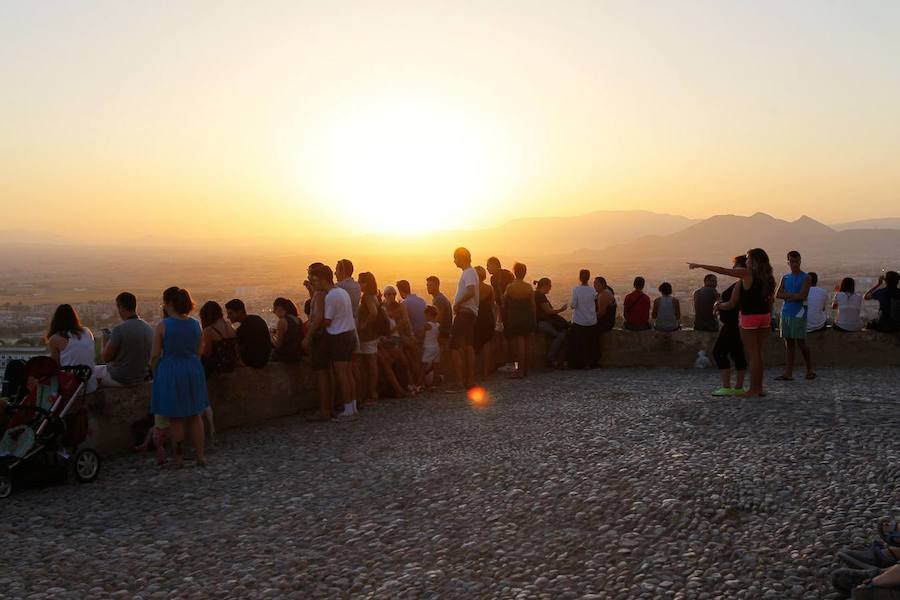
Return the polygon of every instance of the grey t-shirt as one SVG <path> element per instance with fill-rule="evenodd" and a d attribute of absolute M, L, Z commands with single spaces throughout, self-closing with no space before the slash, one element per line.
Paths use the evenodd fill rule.
<path fill-rule="evenodd" d="M 358 282 L 352 278 L 348 278 L 341 281 L 338 281 L 336 285 L 346 291 L 350 296 L 354 320 L 358 322 L 358 316 L 361 294 L 361 288 Z"/>
<path fill-rule="evenodd" d="M 117 348 L 115 357 L 108 365 L 107 372 L 114 380 L 123 385 L 134 385 L 144 381 L 149 371 L 149 364 L 152 347 L 153 329 L 148 323 L 137 317 L 124 320 L 112 330 L 109 343 Z"/>
<path fill-rule="evenodd" d="M 714 288 L 705 286 L 696 290 L 693 295 L 694 308 L 695 316 L 694 329 L 702 331 L 718 331 L 718 320 L 713 311 L 715 302 L 718 300 L 718 291 Z"/>

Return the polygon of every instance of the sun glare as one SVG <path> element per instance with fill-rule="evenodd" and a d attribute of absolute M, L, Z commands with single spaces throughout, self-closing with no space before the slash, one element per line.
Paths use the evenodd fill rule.
<path fill-rule="evenodd" d="M 390 233 L 398 235 L 415 235 L 441 229 L 464 226 L 476 216 L 471 212 L 484 202 L 489 202 L 495 191 L 500 164 L 497 141 L 472 118 L 445 108 L 407 103 L 380 107 L 343 116 L 325 125 L 315 139 L 305 144 L 303 184 L 318 202 L 324 202 L 349 218 L 361 233 Z"/>

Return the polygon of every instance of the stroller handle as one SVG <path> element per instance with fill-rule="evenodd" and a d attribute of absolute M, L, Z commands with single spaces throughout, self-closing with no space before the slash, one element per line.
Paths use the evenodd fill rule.
<path fill-rule="evenodd" d="M 72 373 L 75 377 L 83 383 L 87 383 L 93 375 L 93 368 L 87 365 L 69 365 L 60 367 L 60 370 Z"/>

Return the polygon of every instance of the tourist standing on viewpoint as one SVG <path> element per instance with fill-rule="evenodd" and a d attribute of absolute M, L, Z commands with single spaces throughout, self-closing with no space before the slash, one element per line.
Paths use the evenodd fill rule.
<path fill-rule="evenodd" d="M 123 321 L 112 329 L 108 338 L 105 334 L 101 358 L 107 364 L 95 366 L 94 375 L 100 387 L 115 387 L 136 385 L 145 381 L 149 375 L 149 362 L 152 348 L 153 328 L 136 314 L 137 301 L 135 296 L 128 292 L 122 292 L 115 298 L 116 310 Z"/>
<path fill-rule="evenodd" d="M 582 269 L 579 273 L 579 285 L 573 287 L 570 304 L 573 312 L 572 323 L 568 337 L 568 367 L 574 369 L 590 369 L 596 362 L 597 345 L 596 336 L 597 313 L 596 308 L 596 290 L 589 284 L 590 276 L 590 270 Z"/>
<path fill-rule="evenodd" d="M 175 468 L 182 467 L 181 443 L 185 436 L 185 428 L 189 428 L 192 443 L 195 448 L 197 466 L 205 466 L 204 443 L 204 426 L 201 416 L 209 406 L 205 374 L 199 355 L 202 334 L 200 324 L 189 316 L 195 306 L 188 290 L 170 286 L 163 294 L 163 302 L 167 316 L 155 328 L 151 361 L 153 372 L 151 411 L 157 420 L 156 427 L 169 427 L 172 445 L 175 450 Z"/>
<path fill-rule="evenodd" d="M 811 283 L 809 276 L 801 270 L 801 254 L 797 251 L 792 249 L 787 255 L 787 261 L 791 271 L 782 277 L 776 293 L 776 298 L 783 300 L 780 325 L 780 332 L 785 344 L 786 356 L 786 363 L 784 372 L 774 379 L 781 381 L 792 381 L 796 347 L 799 346 L 806 368 L 805 379 L 810 380 L 816 377 L 812 364 L 810 351 L 806 343 L 807 325 L 806 303 Z"/>
<path fill-rule="evenodd" d="M 645 279 L 639 276 L 634 279 L 633 286 L 635 289 L 624 298 L 623 305 L 624 329 L 631 331 L 641 331 L 651 329 L 650 320 L 651 301 L 648 295 L 643 292 L 645 285 Z"/>
<path fill-rule="evenodd" d="M 474 350 L 473 346 L 474 328 L 479 306 L 479 283 L 478 276 L 471 264 L 471 255 L 468 249 L 461 247 L 455 250 L 453 256 L 454 263 L 461 271 L 453 308 L 454 315 L 450 341 L 451 354 L 458 385 L 468 389 L 474 386 Z M 458 388 L 449 390 L 458 392 Z"/>
<path fill-rule="evenodd" d="M 438 319 L 440 326 L 440 331 L 439 338 L 442 343 L 442 351 L 446 349 L 445 347 L 450 337 L 452 327 L 453 315 L 452 305 L 447 297 L 440 290 L 440 280 L 437 276 L 431 275 L 426 280 L 426 285 L 427 293 L 432 297 L 432 303 L 439 312 Z"/>
<path fill-rule="evenodd" d="M 753 397 L 766 396 L 763 387 L 764 365 L 763 351 L 765 343 L 768 338 L 771 326 L 771 312 L 774 301 L 775 283 L 769 258 L 766 252 L 760 248 L 748 250 L 746 267 L 737 266 L 729 268 L 693 263 L 689 263 L 689 269 L 701 268 L 722 275 L 738 278 L 740 282 L 739 301 L 739 322 L 742 340 L 749 359 L 751 385 L 745 395 Z"/>
<path fill-rule="evenodd" d="M 511 376 L 515 378 L 522 378 L 528 376 L 528 366 L 530 351 L 530 337 L 536 329 L 536 307 L 533 287 L 525 281 L 527 270 L 526 265 L 516 262 L 513 267 L 515 280 L 507 286 L 504 299 L 502 303 L 504 312 L 504 335 L 510 342 L 514 350 L 516 359 L 516 372 Z"/>
<path fill-rule="evenodd" d="M 326 293 L 321 290 L 316 279 L 316 275 L 324 264 L 317 262 L 308 266 L 308 275 L 312 296 L 310 300 L 310 312 L 307 331 L 302 344 L 305 352 L 310 356 L 312 369 L 316 373 L 317 389 L 319 397 L 319 412 L 308 419 L 312 421 L 330 421 L 337 411 L 334 405 L 334 385 L 331 366 L 326 341 L 325 325 L 323 324 Z"/>
<path fill-rule="evenodd" d="M 703 286 L 693 292 L 694 318 L 694 330 L 699 331 L 718 331 L 719 327 L 719 322 L 714 312 L 714 306 L 720 300 L 717 288 L 718 281 L 715 274 L 709 273 L 704 277 Z"/>
<path fill-rule="evenodd" d="M 333 371 L 336 385 L 336 397 L 343 410 L 337 416 L 342 419 L 354 416 L 357 411 L 357 404 L 353 394 L 355 389 L 351 370 L 351 359 L 357 344 L 356 327 L 350 295 L 342 288 L 334 286 L 332 269 L 323 265 L 316 269 L 313 276 L 318 290 L 325 293 L 323 317 L 320 324 L 325 330 L 325 344 L 328 360 Z"/>
<path fill-rule="evenodd" d="M 490 275 L 490 282 L 493 292 L 494 309 L 492 313 L 495 319 L 495 330 L 503 330 L 503 304 L 507 287 L 516 279 L 511 271 L 502 267 L 500 260 L 495 256 L 490 256 L 486 263 L 487 271 Z M 504 371 L 506 369 L 508 354 L 507 340 L 506 336 L 497 336 L 496 343 L 492 347 L 492 353 L 499 357 Z"/>
<path fill-rule="evenodd" d="M 828 292 L 824 289 L 818 286 L 818 275 L 814 272 L 809 272 L 810 282 L 810 287 L 807 299 L 807 333 L 825 331 L 827 322 L 826 307 L 828 300 Z"/>
<path fill-rule="evenodd" d="M 721 299 L 714 307 L 714 311 L 718 313 L 718 317 L 721 322 L 721 327 L 713 351 L 713 357 L 721 375 L 721 386 L 711 394 L 718 397 L 735 395 L 739 396 L 745 394 L 744 385 L 745 373 L 747 365 L 739 324 L 739 305 L 741 282 L 736 281 L 722 293 Z M 736 256 L 733 260 L 733 269 L 746 268 L 747 260 L 746 256 Z M 735 372 L 735 382 L 733 388 L 731 381 L 731 365 L 733 361 Z"/>
<path fill-rule="evenodd" d="M 363 404 L 376 401 L 378 397 L 377 389 L 378 383 L 378 344 L 379 340 L 378 323 L 380 307 L 380 303 L 377 296 L 378 292 L 377 283 L 373 274 L 369 272 L 364 272 L 359 274 L 359 282 L 362 293 L 358 316 L 358 333 L 362 360 L 365 397 L 359 399 Z"/>
<path fill-rule="evenodd" d="M 497 321 L 495 314 L 498 310 L 495 305 L 493 286 L 486 283 L 487 273 L 484 267 L 476 266 L 475 270 L 479 278 L 479 307 L 475 325 L 473 340 L 473 347 L 476 357 L 481 352 L 482 378 L 486 381 L 493 371 L 494 366 L 493 351 L 493 342 Z"/>

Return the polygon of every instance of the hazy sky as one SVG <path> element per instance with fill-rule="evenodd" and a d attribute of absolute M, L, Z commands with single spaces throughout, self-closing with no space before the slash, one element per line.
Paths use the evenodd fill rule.
<path fill-rule="evenodd" d="M 158 235 L 312 240 L 343 220 L 337 232 L 390 230 L 399 233 L 440 228 L 492 226 L 515 216 L 572 215 L 599 209 L 641 208 L 696 217 L 762 210 L 787 219 L 806 213 L 825 222 L 900 215 L 900 2 L 613 2 L 591 1 L 427 2 L 40 2 L 0 2 L 0 200 L 4 209 L 0 227 L 48 230 L 83 238 Z"/>

